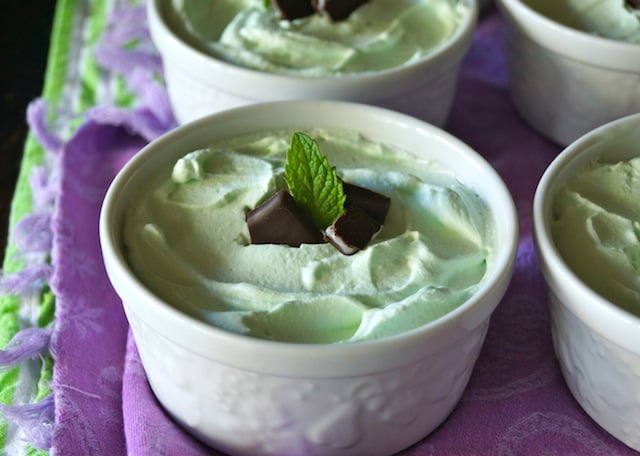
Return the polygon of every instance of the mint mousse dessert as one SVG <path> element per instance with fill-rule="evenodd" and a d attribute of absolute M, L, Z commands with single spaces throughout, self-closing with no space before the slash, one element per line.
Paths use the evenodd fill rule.
<path fill-rule="evenodd" d="M 620 307 L 640 317 L 640 156 L 630 160 L 613 163 L 593 162 L 576 173 L 560 191 L 554 201 L 551 229 L 553 240 L 565 262 L 581 280 L 599 294 Z"/>
<path fill-rule="evenodd" d="M 640 0 L 525 0 L 525 2 L 542 14 L 567 26 L 603 37 L 634 43 L 640 43 Z"/>
<path fill-rule="evenodd" d="M 236 65 L 265 72 L 295 76 L 322 77 L 378 71 L 409 64 L 437 51 L 444 46 L 471 12 L 467 3 L 456 0 L 297 0 L 293 1 L 235 0 L 204 1 L 200 0 L 173 0 L 167 9 L 167 21 L 178 36 L 199 50 L 220 59 Z"/>
<path fill-rule="evenodd" d="M 123 233 L 128 262 L 145 286 L 181 311 L 217 327 L 246 336 L 286 342 L 324 344 L 363 341 L 396 335 L 420 327 L 445 315 L 469 299 L 483 281 L 495 247 L 493 220 L 484 201 L 448 170 L 430 160 L 345 130 L 316 128 L 303 130 L 287 129 L 242 135 L 186 154 L 142 187 L 128 205 Z"/>

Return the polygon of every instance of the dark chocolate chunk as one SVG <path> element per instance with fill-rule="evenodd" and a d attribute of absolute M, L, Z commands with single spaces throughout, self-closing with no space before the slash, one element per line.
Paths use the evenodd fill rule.
<path fill-rule="evenodd" d="M 281 190 L 274 195 L 261 205 L 245 214 L 252 244 L 283 244 L 295 247 L 305 243 L 323 243 L 322 233 L 312 224 L 303 211 L 295 202 L 293 198 L 288 192 Z"/>
<path fill-rule="evenodd" d="M 333 21 L 341 21 L 347 19 L 351 14 L 354 11 L 368 0 L 312 0 L 311 2 L 318 13 L 326 16 Z"/>
<path fill-rule="evenodd" d="M 325 233 L 325 239 L 343 254 L 350 255 L 365 248 L 374 236 L 380 231 L 382 224 L 368 214 L 357 206 L 349 206 L 345 211 L 333 224 L 326 228 Z"/>
<path fill-rule="evenodd" d="M 381 224 L 383 224 L 389 209 L 391 200 L 386 196 L 368 189 L 351 184 L 343 182 L 343 188 L 346 195 L 345 207 L 357 206 L 366 212 L 370 216 L 376 220 Z"/>
<path fill-rule="evenodd" d="M 292 20 L 312 15 L 315 11 L 309 0 L 271 0 L 274 6 L 280 19 L 288 20 Z"/>
<path fill-rule="evenodd" d="M 640 9 L 640 0 L 626 0 L 626 2 L 630 7 Z"/>

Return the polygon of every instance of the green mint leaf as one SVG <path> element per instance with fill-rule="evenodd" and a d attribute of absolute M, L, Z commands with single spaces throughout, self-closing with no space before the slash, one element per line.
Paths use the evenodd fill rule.
<path fill-rule="evenodd" d="M 321 154 L 317 143 L 305 133 L 294 133 L 287 153 L 285 167 L 285 180 L 294 199 L 307 213 L 317 228 L 324 229 L 335 221 L 344 211 L 344 206 L 346 198 L 342 183 L 337 174 L 335 168 L 329 165 L 327 157 Z"/>
<path fill-rule="evenodd" d="M 270 4 L 270 0 L 263 0 L 263 5 L 265 9 L 268 8 L 269 8 Z"/>

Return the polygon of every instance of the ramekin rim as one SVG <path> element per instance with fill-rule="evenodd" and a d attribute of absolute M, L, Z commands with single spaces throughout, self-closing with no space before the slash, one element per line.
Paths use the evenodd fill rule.
<path fill-rule="evenodd" d="M 588 320 L 588 325 L 605 337 L 610 338 L 611 334 L 603 329 L 612 322 L 635 328 L 640 341 L 640 317 L 618 306 L 596 292 L 575 274 L 565 261 L 554 243 L 547 215 L 558 185 L 557 178 L 571 168 L 580 157 L 582 151 L 595 142 L 612 127 L 629 123 L 640 123 L 640 113 L 629 115 L 604 124 L 588 132 L 568 145 L 557 155 L 544 172 L 535 191 L 533 203 L 533 219 L 534 239 L 539 257 L 539 261 L 543 274 L 553 274 L 557 277 L 545 277 L 548 287 L 556 294 L 557 288 L 549 283 L 558 282 L 563 290 L 574 289 L 579 296 L 588 300 L 590 306 L 577 304 L 578 300 L 562 301 L 562 304 L 568 308 L 583 321 Z M 588 318 L 587 312 L 597 312 L 597 317 Z M 628 349 L 628 344 L 617 342 Z M 640 347 L 636 347 L 638 351 L 640 354 Z"/>
<path fill-rule="evenodd" d="M 521 0 L 495 0 L 504 10 L 521 18 L 527 18 L 532 20 L 536 29 L 542 27 L 563 38 L 555 42 L 567 43 L 569 39 L 574 45 L 558 45 L 550 46 L 547 41 L 546 47 L 566 57 L 596 66 L 627 72 L 640 71 L 640 43 L 634 43 L 622 40 L 601 36 L 565 25 L 539 12 Z M 616 68 L 620 65 L 605 65 L 599 61 L 592 61 L 574 54 L 576 43 L 580 43 L 591 50 L 593 56 L 593 49 L 600 49 L 599 54 L 612 56 L 617 55 L 615 51 L 638 55 L 638 66 L 634 67 Z M 633 61 L 625 63 L 631 65 Z"/>
<path fill-rule="evenodd" d="M 338 75 L 311 77 L 270 73 L 233 64 L 216 58 L 199 50 L 182 40 L 169 26 L 164 19 L 159 9 L 159 2 L 164 0 L 150 0 L 147 4 L 147 12 L 151 19 L 150 23 L 157 24 L 169 46 L 175 48 L 189 58 L 218 70 L 247 79 L 258 79 L 284 83 L 307 84 L 311 85 L 319 83 L 344 84 L 352 84 L 372 82 L 409 73 L 431 62 L 436 63 L 447 56 L 458 54 L 461 59 L 465 52 L 458 52 L 460 48 L 464 49 L 470 46 L 479 14 L 479 9 L 477 0 L 463 0 L 468 4 L 469 12 L 455 32 L 447 41 L 434 52 L 407 64 L 376 71 Z M 162 55 L 163 47 L 156 42 L 156 45 Z"/>

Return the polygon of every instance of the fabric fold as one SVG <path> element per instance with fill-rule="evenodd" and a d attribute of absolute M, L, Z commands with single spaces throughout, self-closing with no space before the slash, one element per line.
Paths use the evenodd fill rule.
<path fill-rule="evenodd" d="M 129 330 L 123 377 L 123 383 L 122 404 L 127 445 L 127 455 L 150 455 L 213 456 L 223 455 L 205 446 L 187 434 L 162 408 L 153 394 L 147 379 L 133 336 Z"/>
<path fill-rule="evenodd" d="M 51 350 L 55 362 L 52 386 L 54 393 L 56 413 L 52 447 L 59 454 L 126 454 L 121 402 L 123 369 L 128 327 L 122 307 L 106 276 L 101 258 L 98 224 L 102 199 L 117 170 L 134 154 L 146 144 L 145 140 L 128 132 L 124 128 L 88 122 L 79 128 L 75 135 L 64 147 L 62 163 L 61 184 L 57 209 L 53 220 L 54 240 L 52 260 L 56 267 L 50 284 L 56 296 L 56 328 L 52 337 Z"/>

